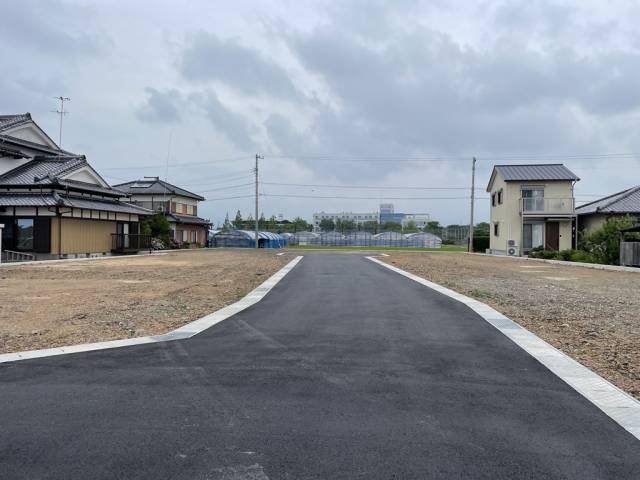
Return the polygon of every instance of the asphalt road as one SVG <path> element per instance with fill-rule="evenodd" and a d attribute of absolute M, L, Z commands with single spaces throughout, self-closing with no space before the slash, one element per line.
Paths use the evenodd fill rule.
<path fill-rule="evenodd" d="M 506 478 L 640 479 L 640 443 L 468 308 L 357 255 L 309 254 L 260 303 L 189 340 L 40 359 L 0 365 L 0 478 L 9 480 L 74 479 L 225 479 L 407 479 Z"/>

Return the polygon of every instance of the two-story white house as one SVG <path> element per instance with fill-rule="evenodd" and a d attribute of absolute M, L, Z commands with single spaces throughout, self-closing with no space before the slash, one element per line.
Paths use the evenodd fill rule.
<path fill-rule="evenodd" d="M 490 195 L 490 253 L 522 256 L 533 248 L 541 246 L 550 250 L 562 250 L 576 248 L 576 218 L 574 192 L 574 185 L 580 179 L 562 164 L 538 164 L 534 165 L 495 165 L 486 190 Z"/>

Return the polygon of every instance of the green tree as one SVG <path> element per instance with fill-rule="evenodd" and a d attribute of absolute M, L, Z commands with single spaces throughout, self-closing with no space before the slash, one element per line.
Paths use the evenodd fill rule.
<path fill-rule="evenodd" d="M 238 210 L 235 217 L 234 221 L 232 223 L 234 228 L 238 229 L 242 229 L 243 227 L 243 218 L 241 213 L 240 210 Z"/>
<path fill-rule="evenodd" d="M 490 233 L 490 226 L 488 222 L 480 222 L 474 226 L 474 236 L 488 237 Z"/>
<path fill-rule="evenodd" d="M 352 220 L 344 220 L 338 219 L 335 223 L 335 229 L 336 231 L 345 232 L 350 232 L 356 230 L 356 223 Z"/>
<path fill-rule="evenodd" d="M 326 218 L 321 220 L 319 226 L 322 231 L 334 231 L 335 229 L 335 222 L 331 219 Z"/>
<path fill-rule="evenodd" d="M 405 225 L 404 229 L 403 227 L 403 232 L 407 233 L 411 233 L 418 232 L 419 230 L 416 225 L 415 221 L 411 220 Z"/>
<path fill-rule="evenodd" d="M 424 228 L 424 231 L 427 232 L 436 234 L 440 234 L 442 229 L 442 227 L 439 222 L 440 221 L 430 221 L 428 222 L 427 222 Z"/>
<path fill-rule="evenodd" d="M 223 230 L 231 230 L 232 225 L 229 219 L 229 216 L 227 211 L 225 218 L 223 226 Z"/>
<path fill-rule="evenodd" d="M 590 253 L 598 263 L 617 265 L 619 262 L 620 248 L 620 242 L 622 238 L 621 230 L 631 227 L 635 224 L 633 217 L 625 216 L 626 217 L 611 218 L 600 228 L 586 235 L 581 245 L 582 249 Z"/>
<path fill-rule="evenodd" d="M 370 233 L 374 234 L 378 233 L 380 227 L 377 221 L 367 221 L 362 224 L 362 230 Z"/>
<path fill-rule="evenodd" d="M 151 236 L 160 240 L 164 242 L 168 242 L 169 240 L 170 225 L 164 214 L 161 212 L 156 212 L 155 214 L 144 222 L 145 224 L 143 227 L 144 230 L 148 231 Z"/>
<path fill-rule="evenodd" d="M 386 221 L 380 226 L 380 230 L 383 231 L 391 231 L 400 232 L 402 231 L 402 227 L 401 223 L 392 221 Z"/>

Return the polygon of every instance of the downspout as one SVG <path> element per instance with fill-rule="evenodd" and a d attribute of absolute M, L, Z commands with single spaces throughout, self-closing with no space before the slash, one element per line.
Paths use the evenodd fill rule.
<path fill-rule="evenodd" d="M 60 211 L 59 207 L 56 207 L 56 214 L 58 218 L 58 254 L 57 252 L 58 259 L 62 259 L 62 255 L 61 251 L 62 251 L 61 245 L 62 237 L 61 230 L 62 232 L 62 215 Z"/>

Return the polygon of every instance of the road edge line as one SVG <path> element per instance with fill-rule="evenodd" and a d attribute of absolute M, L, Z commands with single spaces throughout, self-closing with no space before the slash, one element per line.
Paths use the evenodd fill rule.
<path fill-rule="evenodd" d="M 214 312 L 167 333 L 153 336 L 147 336 L 116 340 L 43 349 L 0 354 L 0 364 L 38 358 L 109 349 L 184 339 L 192 337 L 259 302 L 302 260 L 303 256 L 296 257 L 241 299 Z"/>
<path fill-rule="evenodd" d="M 551 345 L 517 323 L 489 306 L 481 302 L 372 257 L 368 256 L 367 259 L 466 305 L 477 314 L 511 340 L 594 405 L 637 439 L 640 440 L 640 402 L 633 397 L 569 356 Z"/>

